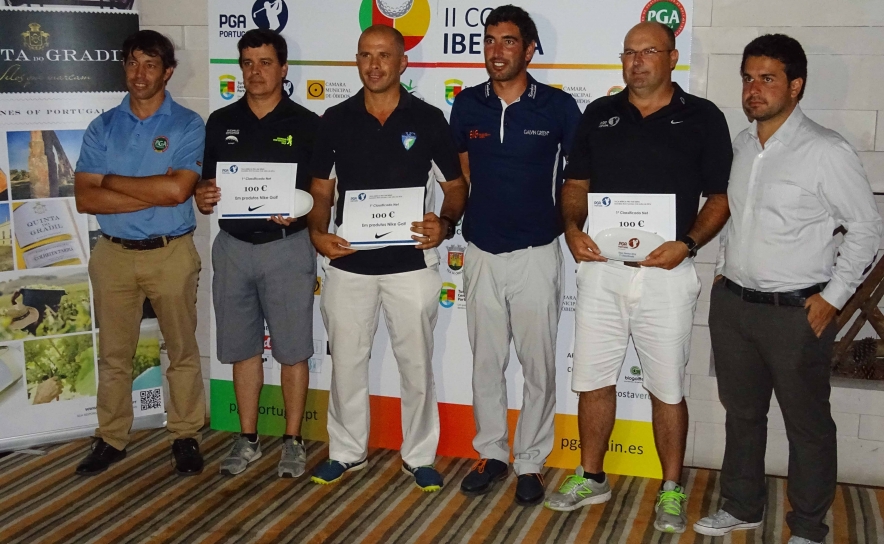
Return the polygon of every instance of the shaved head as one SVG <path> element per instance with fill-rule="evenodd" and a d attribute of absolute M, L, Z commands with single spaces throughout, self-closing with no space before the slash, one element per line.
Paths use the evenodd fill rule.
<path fill-rule="evenodd" d="M 400 54 L 404 55 L 405 51 L 405 42 L 402 33 L 398 30 L 390 26 L 381 24 L 375 24 L 364 30 L 360 37 L 360 42 L 368 35 L 382 35 L 392 40 Z"/>
<path fill-rule="evenodd" d="M 674 31 L 667 25 L 654 21 L 648 21 L 637 24 L 627 33 L 626 40 L 628 41 L 629 37 L 635 33 L 640 33 L 643 35 L 652 35 L 661 41 L 661 45 L 665 45 L 666 49 L 672 50 L 676 49 L 676 39 Z"/>

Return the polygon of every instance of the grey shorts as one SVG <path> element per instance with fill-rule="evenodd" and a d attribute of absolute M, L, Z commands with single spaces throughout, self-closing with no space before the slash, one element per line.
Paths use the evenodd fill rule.
<path fill-rule="evenodd" d="M 305 360 L 313 355 L 313 309 L 316 278 L 316 254 L 306 229 L 282 239 L 264 244 L 253 244 L 239 240 L 222 231 L 217 236 L 212 247 L 213 281 L 213 300 L 216 320 L 217 356 L 222 363 L 234 363 L 262 354 L 264 350 L 264 322 L 266 321 L 271 339 L 273 357 L 281 364 L 292 365 Z"/>

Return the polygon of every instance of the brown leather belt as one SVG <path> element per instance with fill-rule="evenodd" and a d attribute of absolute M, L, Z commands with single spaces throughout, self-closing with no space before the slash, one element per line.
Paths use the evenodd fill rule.
<path fill-rule="evenodd" d="M 101 233 L 104 238 L 112 242 L 120 245 L 125 249 L 142 251 L 145 250 L 151 250 L 161 248 L 167 246 L 171 241 L 191 234 L 192 230 L 179 235 L 158 237 L 139 240 L 133 240 L 114 237 Z"/>
<path fill-rule="evenodd" d="M 752 303 L 769 304 L 777 306 L 785 306 L 804 307 L 807 298 L 813 295 L 820 293 L 825 288 L 826 284 L 818 284 L 802 289 L 784 292 L 765 292 L 743 287 L 727 278 L 722 279 L 726 288 L 739 296 L 744 301 Z"/>

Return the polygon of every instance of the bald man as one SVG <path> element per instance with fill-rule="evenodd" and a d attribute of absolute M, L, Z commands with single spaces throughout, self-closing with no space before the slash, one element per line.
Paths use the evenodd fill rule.
<path fill-rule="evenodd" d="M 400 84 L 400 76 L 407 66 L 403 35 L 391 27 L 376 25 L 365 30 L 358 41 L 357 65 L 364 88 L 351 98 L 327 110 L 322 118 L 312 163 L 314 208 L 307 218 L 311 239 L 324 260 L 326 277 L 320 309 L 328 332 L 333 365 L 328 414 L 329 460 L 318 467 L 311 480 L 325 485 L 339 481 L 345 473 L 366 467 L 369 425 L 368 363 L 381 309 L 384 315 L 401 378 L 403 469 L 423 492 L 439 491 L 443 484 L 441 475 L 433 468 L 440 430 L 432 370 L 433 332 L 436 323 L 440 285 L 438 245 L 451 236 L 465 206 L 467 190 L 450 130 L 441 111 L 408 94 Z M 365 200 L 365 191 L 374 190 L 389 203 L 406 188 L 421 188 L 424 196 L 420 209 L 401 209 L 396 212 L 412 212 L 423 220 L 412 223 L 410 240 L 393 240 L 386 228 L 374 234 L 373 251 L 357 251 L 340 228 L 349 223 L 343 203 L 349 199 Z M 438 217 L 435 212 L 436 181 L 441 185 L 444 197 Z M 336 211 L 331 233 L 329 229 L 331 207 Z"/>
<path fill-rule="evenodd" d="M 679 57 L 672 29 L 659 23 L 647 22 L 633 27 L 626 36 L 621 57 L 625 91 L 594 101 L 585 109 L 565 174 L 562 203 L 565 237 L 570 250 L 579 265 L 572 389 L 580 394 L 578 416 L 581 445 L 581 464 L 546 504 L 549 508 L 567 511 L 608 500 L 612 494 L 602 468 L 616 416 L 616 385 L 631 334 L 642 366 L 643 385 L 651 398 L 654 437 L 665 480 L 657 497 L 655 529 L 678 534 L 686 528 L 686 496 L 680 482 L 685 449 L 688 415 L 682 388 L 690 350 L 693 316 L 701 286 L 693 262 L 697 249 L 714 237 L 730 217 L 726 193 L 732 156 L 730 137 L 724 116 L 711 102 L 688 94 L 670 79 Z M 675 237 L 654 249 L 640 263 L 606 260 L 593 240 L 582 230 L 587 214 L 587 194 L 635 193 L 676 195 Z M 701 194 L 707 198 L 698 214 Z"/>

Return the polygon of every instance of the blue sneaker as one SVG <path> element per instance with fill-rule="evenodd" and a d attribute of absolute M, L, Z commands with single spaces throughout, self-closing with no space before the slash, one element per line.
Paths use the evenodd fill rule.
<path fill-rule="evenodd" d="M 311 481 L 318 484 L 326 485 L 338 482 L 346 472 L 351 472 L 361 470 L 367 466 L 367 459 L 353 463 L 344 463 L 329 459 L 327 461 L 318 466 L 311 477 Z"/>
<path fill-rule="evenodd" d="M 442 489 L 442 476 L 432 465 L 428 465 L 420 467 L 411 467 L 406 463 L 402 463 L 402 471 L 410 476 L 414 476 L 414 484 L 420 488 L 424 493 L 431 493 Z"/>
<path fill-rule="evenodd" d="M 416 486 L 424 492 L 435 492 L 441 490 L 443 483 L 442 476 L 435 470 L 433 466 L 427 466 L 411 467 L 403 462 L 402 469 L 403 472 L 414 477 Z"/>

